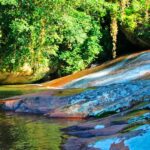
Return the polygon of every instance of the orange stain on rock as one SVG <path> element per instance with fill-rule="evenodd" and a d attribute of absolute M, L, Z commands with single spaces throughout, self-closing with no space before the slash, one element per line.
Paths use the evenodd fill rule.
<path fill-rule="evenodd" d="M 145 52 L 150 52 L 150 50 L 146 50 L 141 52 L 135 53 L 131 55 L 122 56 L 118 58 L 111 61 L 106 62 L 99 66 L 84 70 L 70 75 L 63 77 L 47 82 L 46 82 L 41 85 L 48 87 L 54 87 L 52 88 L 60 87 L 72 81 L 73 80 L 77 79 L 86 75 L 97 72 L 98 71 L 102 70 L 115 64 L 119 62 L 120 62 L 126 58 L 130 59 L 135 57 Z"/>
<path fill-rule="evenodd" d="M 18 98 L 13 98 L 15 99 L 5 99 L 1 100 L 0 98 L 0 104 L 6 103 L 4 104 L 8 103 L 6 104 L 11 104 L 12 102 L 12 104 L 16 101 L 22 100 Z"/>

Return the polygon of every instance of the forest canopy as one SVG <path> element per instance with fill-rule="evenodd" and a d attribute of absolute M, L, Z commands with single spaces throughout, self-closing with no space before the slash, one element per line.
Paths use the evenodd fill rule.
<path fill-rule="evenodd" d="M 150 32 L 149 16 L 150 6 L 150 0 L 0 0 L 0 73 L 18 73 L 35 77 L 28 82 L 35 81 L 41 79 L 48 74 L 54 74 L 57 76 L 62 76 L 82 70 L 88 67 L 96 60 L 102 61 L 107 58 L 116 58 L 117 54 L 116 49 L 117 49 L 118 31 L 121 30 L 126 36 L 130 42 L 144 48 L 149 48 Z"/>

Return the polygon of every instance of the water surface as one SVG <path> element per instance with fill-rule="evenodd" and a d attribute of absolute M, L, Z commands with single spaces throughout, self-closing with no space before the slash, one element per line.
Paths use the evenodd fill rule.
<path fill-rule="evenodd" d="M 61 145 L 63 141 L 62 141 L 64 136 L 62 132 L 61 133 L 61 129 L 70 125 L 74 125 L 75 124 L 79 122 L 77 121 L 58 119 L 49 119 L 42 116 L 38 116 L 30 114 L 27 115 L 23 114 L 18 114 L 11 112 L 6 112 L 0 111 L 0 150 L 57 150 L 61 149 Z M 22 84 L 22 88 L 13 88 L 13 86 L 1 86 L 0 89 L 0 98 L 6 98 L 12 96 L 20 95 L 28 93 L 31 93 L 39 91 L 44 89 L 37 89 L 31 88 L 33 89 L 26 88 Z"/>

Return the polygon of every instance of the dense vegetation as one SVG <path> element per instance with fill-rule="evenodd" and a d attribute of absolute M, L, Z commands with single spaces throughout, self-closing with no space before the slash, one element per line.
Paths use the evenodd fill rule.
<path fill-rule="evenodd" d="M 72 73 L 86 68 L 94 61 L 98 58 L 100 61 L 106 57 L 111 57 L 115 58 L 117 55 L 116 51 L 117 47 L 116 48 L 118 30 L 122 30 L 129 40 L 133 41 L 134 44 L 139 44 L 144 48 L 150 47 L 149 43 L 150 37 L 150 31 L 149 16 L 150 4 L 149 0 L 0 0 L 0 50 L 0 72 L 2 73 L 9 72 L 18 73 L 38 76 L 32 80 L 34 81 L 42 78 L 47 74 L 55 73 L 56 76 L 60 76 Z"/>

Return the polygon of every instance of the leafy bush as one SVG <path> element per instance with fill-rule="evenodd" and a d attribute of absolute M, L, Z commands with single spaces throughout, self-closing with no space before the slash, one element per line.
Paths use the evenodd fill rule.
<path fill-rule="evenodd" d="M 145 17 L 149 11 L 146 0 L 131 0 L 133 1 L 125 0 L 120 1 L 118 0 L 114 1 L 98 0 L 99 1 L 89 0 L 85 1 L 81 0 L 31 0 L 22 1 L 18 0 L 0 0 L 0 23 L 0 43 L 0 72 L 20 72 L 24 66 L 30 66 L 34 74 L 40 71 L 44 72 L 43 68 L 49 68 L 49 73 L 55 73 L 60 76 L 82 70 L 90 65 L 97 57 L 102 58 L 103 56 L 107 57 L 112 55 L 109 49 L 113 49 L 114 58 L 116 54 L 116 49 L 118 25 L 124 26 L 138 37 L 145 39 L 149 38 L 149 32 L 144 32 L 149 30 L 149 25 L 147 17 Z M 45 69 L 45 75 L 47 72 Z"/>
<path fill-rule="evenodd" d="M 150 22 L 149 17 L 150 5 L 150 1 L 148 0 L 133 0 L 129 3 L 131 4 L 125 9 L 125 15 L 123 20 L 122 21 L 124 27 L 127 31 L 133 35 L 135 39 L 137 39 L 139 38 L 145 42 L 149 43 L 150 39 Z"/>
<path fill-rule="evenodd" d="M 101 37 L 100 26 L 99 22 L 91 16 L 85 12 L 73 7 L 73 3 L 69 4 L 66 0 L 54 1 L 43 1 L 41 2 L 37 0 L 33 1 L 24 1 L 22 2 L 13 0 L 7 1 L 1 0 L 1 6 L 0 6 L 3 11 L 1 19 L 2 46 L 0 50 L 1 54 L 1 60 L 2 60 L 0 68 L 1 70 L 5 68 L 6 71 L 14 71 L 18 70 L 23 66 L 25 62 L 30 64 L 35 71 L 40 66 L 36 64 L 39 63 L 41 66 L 48 65 L 53 69 L 50 70 L 56 70 L 62 75 L 67 74 L 84 69 L 86 67 L 93 61 L 100 52 L 102 52 L 102 47 L 98 44 Z M 53 67 L 54 62 L 58 67 Z"/>

